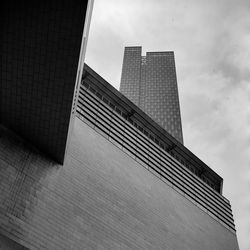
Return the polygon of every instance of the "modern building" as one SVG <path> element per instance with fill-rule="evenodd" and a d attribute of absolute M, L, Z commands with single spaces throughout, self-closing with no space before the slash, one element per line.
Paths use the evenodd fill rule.
<path fill-rule="evenodd" d="M 41 249 L 45 250 L 108 249 L 227 249 L 238 249 L 237 241 L 232 212 L 229 201 L 222 195 L 223 179 L 142 111 L 83 62 L 89 18 L 92 2 L 87 7 L 83 0 L 59 1 L 51 0 L 27 5 L 23 3 L 13 6 L 11 0 L 4 12 L 3 20 L 2 53 L 0 115 L 0 249 L 11 250 Z"/>
<path fill-rule="evenodd" d="M 175 65 L 174 52 L 170 51 L 162 52 L 147 52 L 146 56 L 142 56 L 142 47 L 136 46 L 134 47 L 125 47 L 120 87 L 120 91 L 147 114 L 179 141 L 183 144 L 183 139 L 179 101 Z"/>
<path fill-rule="evenodd" d="M 0 174 L 1 180 L 0 191 L 1 213 L 0 242 L 5 249 L 138 249 L 238 249 L 238 246 L 232 212 L 229 201 L 222 194 L 223 179 L 129 100 L 85 64 L 72 124 L 72 129 L 63 164 L 53 160 L 48 154 L 38 150 L 36 146 L 3 125 L 1 126 L 0 149 Z"/>

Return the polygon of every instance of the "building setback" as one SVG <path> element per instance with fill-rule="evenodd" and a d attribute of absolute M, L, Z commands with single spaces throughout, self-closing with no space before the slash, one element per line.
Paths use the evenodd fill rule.
<path fill-rule="evenodd" d="M 222 194 L 223 179 L 129 100 L 89 67 L 85 64 L 83 70 L 84 46 L 86 39 L 87 25 L 91 4 L 87 7 L 85 2 L 76 0 L 64 1 L 51 0 L 27 5 L 22 2 L 15 6 L 10 0 L 3 17 L 2 53 L 0 115 L 0 248 L 7 250 L 34 250 L 121 249 L 205 249 L 236 250 L 238 246 L 230 203 Z"/>
<path fill-rule="evenodd" d="M 121 92 L 144 111 L 148 115 L 179 141 L 183 144 L 183 139 L 179 101 L 175 65 L 174 52 L 170 51 L 164 52 L 147 52 L 145 56 L 141 56 L 142 48 L 138 46 L 134 47 L 125 47 L 122 71 L 120 89 Z"/>

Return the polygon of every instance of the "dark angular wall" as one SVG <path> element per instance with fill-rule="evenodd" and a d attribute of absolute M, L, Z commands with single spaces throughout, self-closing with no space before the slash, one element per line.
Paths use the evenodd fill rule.
<path fill-rule="evenodd" d="M 87 125 L 76 118 L 67 157 L 63 166 L 53 163 L 23 141 L 1 127 L 0 133 L 0 233 L 26 247 L 30 249 L 115 249 L 199 249 L 238 249 L 236 235 L 215 220 L 169 186 L 163 182 L 142 166 Z"/>
<path fill-rule="evenodd" d="M 4 1 L 1 18 L 1 70 L 0 101 L 0 122 L 18 133 L 58 161 L 63 162 L 65 148 L 71 111 L 72 102 L 75 84 L 86 9 L 88 1 L 74 0 L 17 1 Z"/>

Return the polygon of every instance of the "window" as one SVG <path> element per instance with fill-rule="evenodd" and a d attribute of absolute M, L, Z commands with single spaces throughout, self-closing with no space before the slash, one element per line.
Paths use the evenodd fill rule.
<path fill-rule="evenodd" d="M 92 93 L 96 94 L 94 93 L 96 92 L 94 88 L 90 87 L 89 89 Z"/>
<path fill-rule="evenodd" d="M 102 95 L 98 92 L 97 91 L 96 96 L 100 99 L 102 99 Z"/>
<path fill-rule="evenodd" d="M 103 103 L 104 102 L 107 104 L 109 104 L 109 102 L 105 97 L 101 98 L 103 99 Z"/>

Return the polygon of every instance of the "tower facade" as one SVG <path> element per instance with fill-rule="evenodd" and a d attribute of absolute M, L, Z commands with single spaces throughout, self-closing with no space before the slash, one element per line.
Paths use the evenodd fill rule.
<path fill-rule="evenodd" d="M 142 48 L 140 47 L 125 47 L 121 80 L 120 91 L 139 107 L 148 115 L 180 142 L 183 143 L 183 139 L 179 101 L 175 65 L 174 52 L 170 51 L 164 52 L 147 52 L 145 56 L 141 56 Z"/>

